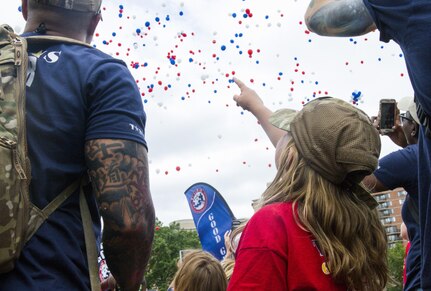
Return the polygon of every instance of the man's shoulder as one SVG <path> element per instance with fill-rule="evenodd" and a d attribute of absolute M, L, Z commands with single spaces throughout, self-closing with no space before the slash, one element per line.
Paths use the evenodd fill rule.
<path fill-rule="evenodd" d="M 402 159 L 408 157 L 416 157 L 416 155 L 418 150 L 418 146 L 417 144 L 413 144 L 411 145 L 406 146 L 408 147 L 402 148 L 400 149 L 390 153 L 382 158 L 383 162 L 385 160 L 391 159 L 389 160 L 396 159 Z"/>
<path fill-rule="evenodd" d="M 94 46 L 90 46 L 82 45 L 75 43 L 61 42 L 53 43 L 50 47 L 51 49 L 56 47 L 61 49 L 65 52 L 76 56 L 80 59 L 84 60 L 86 58 L 90 58 L 94 60 L 104 61 L 111 62 L 122 62 L 122 61 L 113 57 L 102 51 L 98 48 Z"/>
<path fill-rule="evenodd" d="M 405 149 L 406 150 L 410 152 L 412 152 L 416 153 L 418 150 L 418 144 L 416 143 L 417 144 L 412 144 L 407 146 Z"/>
<path fill-rule="evenodd" d="M 21 37 L 28 39 L 28 48 L 29 52 L 55 51 L 67 54 L 71 58 L 75 58 L 81 62 L 88 62 L 93 63 L 98 61 L 106 63 L 111 63 L 109 62 L 125 65 L 124 61 L 117 59 L 103 51 L 94 45 L 87 44 L 74 39 L 61 36 L 42 35 L 32 32 L 30 32 L 21 34 Z"/>
<path fill-rule="evenodd" d="M 418 145 L 416 144 L 411 144 L 404 148 L 399 150 L 398 153 L 401 158 L 406 158 L 413 161 L 417 162 Z"/>
<path fill-rule="evenodd" d="M 96 60 L 105 61 L 109 61 L 122 63 L 123 61 L 115 58 L 99 49 L 98 47 L 79 42 L 72 39 L 56 39 L 48 40 L 33 38 L 29 38 L 27 42 L 28 42 L 28 51 L 31 52 L 54 51 L 60 51 L 69 55 L 74 56 L 80 59 L 86 59 L 90 58 Z"/>

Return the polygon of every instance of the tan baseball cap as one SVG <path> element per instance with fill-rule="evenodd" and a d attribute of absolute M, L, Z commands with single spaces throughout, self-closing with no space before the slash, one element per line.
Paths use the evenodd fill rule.
<path fill-rule="evenodd" d="M 54 6 L 65 9 L 82 12 L 92 12 L 96 13 L 100 12 L 102 0 L 30 0 L 36 3 L 42 4 L 50 6 Z"/>
<path fill-rule="evenodd" d="M 364 177 L 374 172 L 378 164 L 378 160 L 381 148 L 381 144 L 379 134 L 366 113 L 354 106 L 340 99 L 329 97 L 322 97 L 309 102 L 299 111 L 288 109 L 282 109 L 275 112 L 269 120 L 274 126 L 290 132 L 298 150 L 307 163 L 311 167 L 324 178 L 337 185 L 343 185 L 347 187 L 371 208 L 375 208 L 378 204 L 369 192 L 359 184 Z"/>

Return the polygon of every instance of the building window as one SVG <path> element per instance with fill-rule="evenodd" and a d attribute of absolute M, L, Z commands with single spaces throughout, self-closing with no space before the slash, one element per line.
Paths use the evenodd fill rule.
<path fill-rule="evenodd" d="M 395 226 L 389 226 L 391 227 L 386 227 L 385 229 L 386 233 L 398 233 L 399 231 L 397 227 Z"/>
<path fill-rule="evenodd" d="M 393 222 L 395 222 L 395 217 L 388 217 L 380 220 L 382 224 L 389 224 Z"/>
<path fill-rule="evenodd" d="M 388 241 L 392 242 L 394 241 L 398 241 L 400 239 L 398 235 L 394 234 L 395 235 L 389 235 L 388 237 Z"/>
<path fill-rule="evenodd" d="M 388 193 L 384 193 L 386 194 L 382 194 L 374 196 L 376 200 L 377 201 L 381 201 L 386 200 L 390 198 L 390 194 Z"/>
<path fill-rule="evenodd" d="M 380 203 L 378 207 L 377 208 L 377 209 L 381 209 L 388 208 L 392 205 L 392 202 L 390 201 L 385 201 L 387 202 Z"/>
<path fill-rule="evenodd" d="M 394 213 L 394 210 L 392 209 L 386 209 L 382 211 L 381 212 L 383 216 L 388 216 Z"/>
<path fill-rule="evenodd" d="M 402 196 L 406 196 L 407 194 L 407 192 L 403 190 L 402 191 L 398 191 L 397 193 L 398 197 Z"/>

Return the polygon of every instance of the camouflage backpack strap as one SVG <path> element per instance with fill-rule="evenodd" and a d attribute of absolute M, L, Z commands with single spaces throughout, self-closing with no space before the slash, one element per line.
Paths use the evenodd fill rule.
<path fill-rule="evenodd" d="M 91 286 L 91 291 L 100 291 L 101 289 L 99 276 L 98 259 L 98 250 L 95 236 L 93 226 L 91 215 L 86 198 L 85 197 L 84 186 L 87 184 L 85 180 L 80 187 L 80 209 L 84 232 L 86 249 L 88 266 Z"/>
<path fill-rule="evenodd" d="M 53 200 L 44 208 L 40 209 L 32 204 L 30 204 L 30 212 L 27 229 L 26 238 L 26 242 L 30 239 L 42 224 L 49 216 L 53 212 L 68 198 L 77 190 L 80 185 L 82 179 L 80 177 L 65 189 Z"/>
<path fill-rule="evenodd" d="M 86 176 L 76 180 L 64 190 L 42 210 L 35 206 L 31 206 L 30 213 L 30 217 L 26 239 L 29 240 L 37 230 L 48 217 L 53 212 L 68 198 L 79 188 L 79 198 L 81 217 L 83 225 L 88 265 L 91 287 L 91 291 L 100 291 L 100 283 L 98 273 L 98 251 L 93 227 L 93 223 L 87 201 L 85 197 L 84 186 L 88 184 L 88 179 Z"/>
<path fill-rule="evenodd" d="M 0 149 L 0 273 L 8 272 L 13 268 L 14 262 L 18 257 L 25 242 L 25 235 L 28 216 L 29 199 L 30 165 L 27 154 L 27 149 L 25 123 L 25 82 L 27 67 L 27 45 L 25 40 L 14 33 L 11 27 L 7 25 L 0 25 L 0 32 Z"/>

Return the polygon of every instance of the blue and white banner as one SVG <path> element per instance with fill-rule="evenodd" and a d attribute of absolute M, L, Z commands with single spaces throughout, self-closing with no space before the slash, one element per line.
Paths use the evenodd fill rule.
<path fill-rule="evenodd" d="M 224 199 L 218 191 L 209 184 L 200 182 L 192 185 L 185 192 L 186 197 L 188 202 L 199 237 L 203 250 L 207 251 L 214 255 L 217 259 L 222 260 L 226 253 L 226 250 L 224 240 L 224 235 L 226 231 L 231 230 L 232 226 L 232 222 L 235 218 L 232 212 Z"/>

